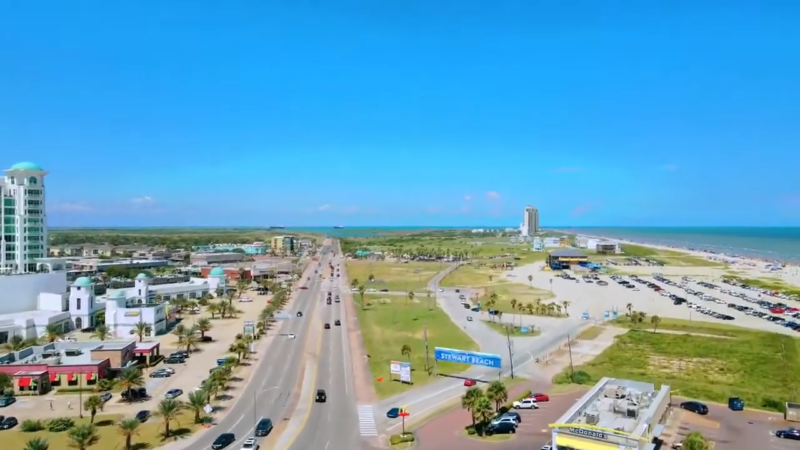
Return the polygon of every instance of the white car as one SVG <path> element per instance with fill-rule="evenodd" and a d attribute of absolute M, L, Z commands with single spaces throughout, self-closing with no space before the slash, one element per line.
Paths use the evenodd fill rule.
<path fill-rule="evenodd" d="M 440 293 L 444 292 L 444 290 L 445 289 L 441 288 L 439 290 Z"/>
<path fill-rule="evenodd" d="M 169 373 L 170 375 L 175 374 L 175 370 L 169 367 L 165 367 L 158 369 L 162 372 Z"/>
<path fill-rule="evenodd" d="M 351 292 L 358 292 L 359 289 L 357 288 L 353 288 L 352 287 Z"/>
<path fill-rule="evenodd" d="M 367 289 L 366 293 L 367 292 L 372 293 L 378 292 L 377 289 L 371 288 L 373 289 Z"/>
<path fill-rule="evenodd" d="M 508 423 L 516 425 L 518 425 L 518 424 L 514 418 L 509 416 L 501 416 L 496 418 L 491 421 L 491 424 L 494 425 L 501 423 Z"/>
<path fill-rule="evenodd" d="M 244 442 L 242 448 L 241 446 L 241 450 L 257 450 L 261 447 L 256 443 L 256 439 L 252 437 L 251 438 L 247 438 Z"/>
<path fill-rule="evenodd" d="M 538 404 L 535 400 L 530 398 L 526 398 L 521 401 L 517 401 L 513 402 L 513 409 L 537 409 L 539 408 Z"/>
<path fill-rule="evenodd" d="M 295 339 L 296 337 L 297 336 L 293 333 L 289 333 L 287 336 L 288 339 Z"/>

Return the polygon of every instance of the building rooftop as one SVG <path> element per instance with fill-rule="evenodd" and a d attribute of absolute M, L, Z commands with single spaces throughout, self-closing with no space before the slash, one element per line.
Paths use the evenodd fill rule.
<path fill-rule="evenodd" d="M 98 364 L 106 358 L 96 359 L 92 356 L 92 351 L 105 350 L 120 350 L 130 346 L 133 341 L 89 341 L 87 342 L 55 342 L 40 346 L 34 346 L 0 357 L 0 364 L 9 365 L 46 365 L 51 366 L 89 365 Z"/>
<path fill-rule="evenodd" d="M 670 386 L 662 385 L 660 389 L 656 389 L 654 384 L 622 379 L 604 378 L 588 392 L 557 421 L 561 424 L 584 424 L 606 429 L 612 429 L 636 436 L 643 436 L 664 396 L 670 396 Z"/>
<path fill-rule="evenodd" d="M 578 250 L 569 248 L 565 248 L 563 249 L 557 249 L 549 252 L 550 255 L 556 257 L 566 257 L 571 258 L 584 257 L 588 256 Z"/>

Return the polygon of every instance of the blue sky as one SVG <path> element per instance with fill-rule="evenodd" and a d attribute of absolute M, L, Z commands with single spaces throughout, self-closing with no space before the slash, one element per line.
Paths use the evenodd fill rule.
<path fill-rule="evenodd" d="M 793 2 L 687 2 L 406 0 L 402 1 L 168 1 L 106 2 L 4 2 L 0 14 L 0 165 L 30 160 L 47 168 L 49 222 L 55 226 L 105 225 L 422 225 L 519 224 L 526 203 L 540 207 L 542 225 L 800 225 L 800 185 L 796 178 L 800 139 L 800 67 L 798 62 L 800 6 Z"/>

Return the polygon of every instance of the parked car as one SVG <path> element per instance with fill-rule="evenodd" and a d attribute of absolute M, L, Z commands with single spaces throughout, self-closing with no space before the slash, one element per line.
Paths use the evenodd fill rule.
<path fill-rule="evenodd" d="M 537 402 L 547 402 L 549 401 L 549 397 L 547 394 L 541 393 L 535 393 L 528 397 L 533 399 Z"/>
<path fill-rule="evenodd" d="M 146 410 L 141 410 L 135 415 L 135 419 L 139 421 L 139 422 L 143 422 L 147 421 L 150 417 L 151 415 L 150 411 Z"/>
<path fill-rule="evenodd" d="M 0 423 L 0 429 L 5 430 L 6 430 L 10 429 L 14 427 L 19 423 L 17 418 L 15 417 L 4 417 Z"/>
<path fill-rule="evenodd" d="M 16 402 L 16 398 L 14 397 L 0 397 L 0 407 L 6 407 Z"/>
<path fill-rule="evenodd" d="M 489 436 L 496 434 L 515 434 L 517 426 L 515 423 L 503 422 L 495 424 L 490 424 L 485 430 L 485 434 Z"/>
<path fill-rule="evenodd" d="M 178 397 L 184 393 L 181 389 L 171 389 L 166 393 L 165 397 L 168 399 L 174 399 Z"/>
<path fill-rule="evenodd" d="M 705 404 L 695 401 L 688 401 L 680 403 L 680 408 L 701 415 L 707 415 L 709 411 L 707 406 Z"/>
<path fill-rule="evenodd" d="M 527 398 L 520 401 L 513 401 L 513 409 L 538 409 L 539 407 L 537 403 L 533 398 Z"/>

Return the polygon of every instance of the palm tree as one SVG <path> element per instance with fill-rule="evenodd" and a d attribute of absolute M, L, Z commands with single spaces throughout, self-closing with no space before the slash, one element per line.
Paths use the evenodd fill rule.
<path fill-rule="evenodd" d="M 480 396 L 482 397 L 478 398 L 472 411 L 473 415 L 478 417 L 482 423 L 488 422 L 495 412 L 495 410 L 490 399 L 485 396 Z"/>
<path fill-rule="evenodd" d="M 9 341 L 1 345 L 0 344 L 0 349 L 9 352 L 15 352 L 21 350 L 36 344 L 20 335 L 15 334 L 11 337 Z"/>
<path fill-rule="evenodd" d="M 486 395 L 491 401 L 495 403 L 495 411 L 499 411 L 501 405 L 505 403 L 508 399 L 508 394 L 507 389 L 503 382 L 498 380 L 494 380 L 489 386 L 486 391 Z"/>
<path fill-rule="evenodd" d="M 184 407 L 181 401 L 174 399 L 163 399 L 156 405 L 155 415 L 162 418 L 161 422 L 164 426 L 164 438 L 170 438 L 170 425 L 172 421 L 176 421 L 179 414 Z"/>
<path fill-rule="evenodd" d="M 562 301 L 561 305 L 563 308 L 564 313 L 568 316 L 568 308 L 571 304 L 569 301 L 565 300 L 563 301 Z"/>
<path fill-rule="evenodd" d="M 626 308 L 628 312 L 628 316 L 632 316 L 633 310 L 632 311 L 633 306 L 632 303 L 627 303 Z"/>
<path fill-rule="evenodd" d="M 94 331 L 91 336 L 92 337 L 97 339 L 101 341 L 104 341 L 111 338 L 112 334 L 110 328 L 106 324 L 102 323 L 96 325 Z"/>
<path fill-rule="evenodd" d="M 59 326 L 51 324 L 45 327 L 43 338 L 46 342 L 51 343 L 55 341 L 63 335 L 63 329 Z"/>
<path fill-rule="evenodd" d="M 366 305 L 364 297 L 366 291 L 366 287 L 363 285 L 359 285 L 358 289 L 358 293 L 360 297 L 361 301 L 362 310 L 366 310 Z"/>
<path fill-rule="evenodd" d="M 35 437 L 27 441 L 25 446 L 23 450 L 49 450 L 49 444 L 47 440 L 39 437 Z"/>
<path fill-rule="evenodd" d="M 141 423 L 137 419 L 131 418 L 127 418 L 129 419 L 124 419 L 118 422 L 117 427 L 117 433 L 121 435 L 125 438 L 125 450 L 132 450 L 132 436 L 138 436 L 138 429 Z"/>
<path fill-rule="evenodd" d="M 220 300 L 215 304 L 217 305 L 217 309 L 220 315 L 220 318 L 223 319 L 226 317 L 226 314 L 229 310 L 229 306 L 227 301 L 223 299 L 224 300 Z"/>
<path fill-rule="evenodd" d="M 189 329 L 190 333 L 184 336 L 182 344 L 185 348 L 187 352 L 191 353 L 195 349 L 197 349 L 197 346 L 200 341 L 198 338 L 194 329 Z"/>
<path fill-rule="evenodd" d="M 138 367 L 124 368 L 119 377 L 119 384 L 127 393 L 128 401 L 132 401 L 131 390 L 135 388 L 142 387 L 145 385 L 145 380 L 141 371 Z"/>
<path fill-rule="evenodd" d="M 198 320 L 197 321 L 195 326 L 198 332 L 201 334 L 201 338 L 205 337 L 205 333 L 210 331 L 213 327 L 211 321 L 207 318 L 203 317 Z"/>
<path fill-rule="evenodd" d="M 84 411 L 90 412 L 91 419 L 90 420 L 90 424 L 93 424 L 96 415 L 98 410 L 103 411 L 104 405 L 105 403 L 99 395 L 92 395 L 87 398 L 84 402 L 83 407 Z"/>
<path fill-rule="evenodd" d="M 404 344 L 401 349 L 401 355 L 405 356 L 410 359 L 411 354 L 412 350 L 410 346 L 406 344 Z"/>
<path fill-rule="evenodd" d="M 478 387 L 472 387 L 461 397 L 461 404 L 462 408 L 468 410 L 471 414 L 473 428 L 476 423 L 475 409 L 478 402 L 484 395 L 482 390 Z"/>
<path fill-rule="evenodd" d="M 237 340 L 237 341 L 230 345 L 228 351 L 237 355 L 237 358 L 242 359 L 244 354 L 248 351 L 248 347 L 246 343 L 241 340 Z"/>
<path fill-rule="evenodd" d="M 359 285 L 359 281 L 357 278 L 353 278 L 355 279 L 352 279 L 350 284 L 351 286 L 351 288 L 357 288 Z"/>
<path fill-rule="evenodd" d="M 139 340 L 140 344 L 142 342 L 150 327 L 150 325 L 140 320 L 140 321 L 135 324 L 134 327 L 134 332 L 137 336 Z"/>
<path fill-rule="evenodd" d="M 518 303 L 518 301 L 516 299 L 512 298 L 510 302 L 512 310 L 515 310 Z"/>
<path fill-rule="evenodd" d="M 659 316 L 655 315 L 651 317 L 650 321 L 651 323 L 654 327 L 654 333 L 657 332 L 657 328 L 661 322 L 662 320 Z"/>
<path fill-rule="evenodd" d="M 407 294 L 407 298 L 406 305 L 408 304 L 408 301 L 413 301 L 415 296 L 415 293 L 411 291 L 410 290 Z"/>
<path fill-rule="evenodd" d="M 79 450 L 85 450 L 96 443 L 99 439 L 96 427 L 91 424 L 85 424 L 81 425 L 78 425 L 72 428 L 68 431 L 67 436 L 71 442 L 70 441 L 70 446 Z"/>
<path fill-rule="evenodd" d="M 185 337 L 187 330 L 186 326 L 182 324 L 178 324 L 173 328 L 172 333 L 174 335 L 178 338 L 178 344 L 180 345 L 182 342 L 184 337 Z"/>
<path fill-rule="evenodd" d="M 529 284 L 529 286 L 532 287 L 532 285 L 533 275 L 528 275 L 527 280 L 528 278 Z"/>
<path fill-rule="evenodd" d="M 201 414 L 204 410 L 205 406 L 208 404 L 207 399 L 208 394 L 202 390 L 190 392 L 187 398 L 186 407 L 191 410 L 194 414 L 194 423 L 201 423 Z"/>
<path fill-rule="evenodd" d="M 219 304 L 215 303 L 210 303 L 207 308 L 207 310 L 211 315 L 211 319 L 215 319 L 217 314 L 221 313 L 220 312 Z"/>

